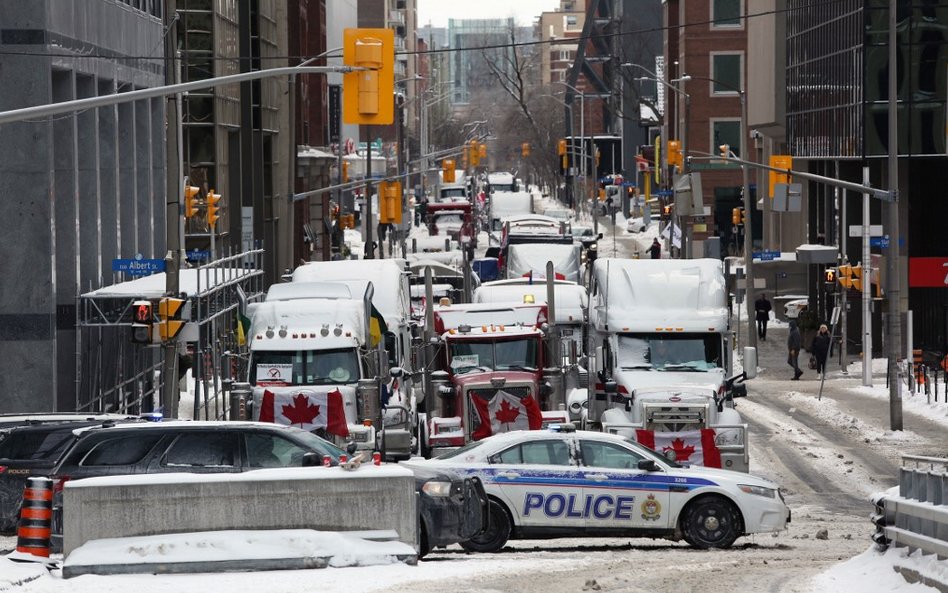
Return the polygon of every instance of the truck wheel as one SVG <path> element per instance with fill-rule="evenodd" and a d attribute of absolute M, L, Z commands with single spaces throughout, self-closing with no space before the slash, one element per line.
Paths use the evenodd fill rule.
<path fill-rule="evenodd" d="M 470 552 L 477 552 L 488 553 L 500 551 L 508 540 L 511 532 L 511 524 L 506 509 L 499 503 L 494 500 L 490 500 L 489 507 L 489 520 L 487 529 L 482 533 L 460 544 L 463 549 Z"/>
<path fill-rule="evenodd" d="M 729 548 L 741 533 L 741 521 L 739 512 L 729 500 L 719 496 L 707 496 L 696 500 L 689 504 L 683 514 L 681 529 L 685 540 L 692 546 L 699 549 L 720 548 Z"/>

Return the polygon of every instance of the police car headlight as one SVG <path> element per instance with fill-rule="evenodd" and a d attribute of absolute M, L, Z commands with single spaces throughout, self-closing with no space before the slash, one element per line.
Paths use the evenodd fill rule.
<path fill-rule="evenodd" d="M 448 482 L 429 481 L 424 484 L 421 490 L 426 494 L 433 497 L 445 497 L 450 496 L 452 483 Z"/>
<path fill-rule="evenodd" d="M 776 489 L 761 487 L 762 486 L 746 485 L 738 485 L 739 489 L 744 493 L 756 495 L 768 498 L 776 498 Z"/>

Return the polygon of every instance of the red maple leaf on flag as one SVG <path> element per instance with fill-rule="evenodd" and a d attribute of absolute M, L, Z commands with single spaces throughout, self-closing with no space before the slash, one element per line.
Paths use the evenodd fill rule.
<path fill-rule="evenodd" d="M 506 400 L 500 402 L 500 407 L 495 414 L 495 416 L 500 423 L 510 423 L 515 422 L 517 418 L 520 414 L 520 410 L 511 406 Z"/>
<path fill-rule="evenodd" d="M 672 442 L 672 446 L 663 448 L 663 452 L 668 451 L 670 448 L 675 454 L 675 461 L 687 461 L 695 451 L 695 447 L 692 445 L 685 446 L 684 442 L 681 438 L 677 438 Z"/>
<path fill-rule="evenodd" d="M 309 398 L 305 395 L 301 393 L 293 397 L 293 406 L 282 405 L 282 412 L 285 417 L 290 420 L 292 425 L 299 424 L 302 429 L 304 424 L 310 424 L 319 414 L 319 405 L 314 405 L 309 403 Z"/>

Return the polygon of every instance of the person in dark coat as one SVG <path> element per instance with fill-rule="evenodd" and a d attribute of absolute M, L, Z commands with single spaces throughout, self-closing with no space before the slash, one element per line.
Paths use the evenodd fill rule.
<path fill-rule="evenodd" d="M 657 238 L 655 238 L 651 246 L 647 250 L 650 255 L 651 259 L 661 259 L 661 245 Z"/>
<path fill-rule="evenodd" d="M 787 341 L 788 353 L 788 363 L 794 370 L 794 375 L 791 380 L 798 380 L 803 373 L 798 364 L 799 353 L 802 346 L 802 337 L 795 320 L 789 321 L 789 333 Z"/>
<path fill-rule="evenodd" d="M 770 318 L 770 313 L 772 309 L 772 305 L 764 293 L 761 293 L 759 297 L 755 302 L 755 310 L 756 314 L 755 318 L 757 322 L 758 337 L 766 342 L 766 337 L 767 325 Z"/>
<path fill-rule="evenodd" d="M 831 338 L 827 324 L 822 324 L 817 334 L 813 339 L 810 349 L 816 360 L 817 378 L 821 378 L 825 370 L 825 366 L 831 343 Z"/>

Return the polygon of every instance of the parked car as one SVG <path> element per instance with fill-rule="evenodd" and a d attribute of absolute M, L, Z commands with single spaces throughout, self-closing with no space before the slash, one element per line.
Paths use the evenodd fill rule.
<path fill-rule="evenodd" d="M 47 422 L 17 426 L 0 431 L 0 534 L 14 534 L 18 523 L 24 490 L 28 478 L 48 476 L 52 468 L 69 446 L 78 438 L 74 431 L 79 428 L 103 425 L 102 421 L 86 420 L 74 417 L 73 421 Z"/>
<path fill-rule="evenodd" d="M 62 487 L 68 481 L 99 476 L 182 472 L 195 473 L 237 473 L 264 468 L 318 466 L 327 455 L 331 465 L 338 465 L 343 451 L 315 434 L 291 426 L 252 422 L 176 421 L 136 425 L 90 428 L 78 431 L 78 437 L 50 473 L 54 481 L 53 520 L 53 549 L 62 549 Z M 449 470 L 437 469 L 415 477 L 419 498 L 419 541 L 425 545 L 418 552 L 423 556 L 431 547 L 456 543 L 479 533 L 486 527 L 487 499 L 479 480 L 459 477 Z"/>
<path fill-rule="evenodd" d="M 643 218 L 637 217 L 632 218 L 627 218 L 627 233 L 644 233 L 647 227 L 645 223 Z"/>
<path fill-rule="evenodd" d="M 802 298 L 789 301 L 785 304 L 784 309 L 785 315 L 787 319 L 797 319 L 801 313 L 807 310 L 808 304 L 808 298 Z"/>
<path fill-rule="evenodd" d="M 560 537 L 642 537 L 683 539 L 695 548 L 729 548 L 739 536 L 785 530 L 791 516 L 776 483 L 744 473 L 705 467 L 684 467 L 625 437 L 599 432 L 577 431 L 569 424 L 552 429 L 501 433 L 467 445 L 430 460 L 412 460 L 409 464 L 438 469 L 451 469 L 463 475 L 481 477 L 490 499 L 489 529 L 461 545 L 469 551 L 491 552 L 500 550 L 509 539 L 546 539 Z"/>

